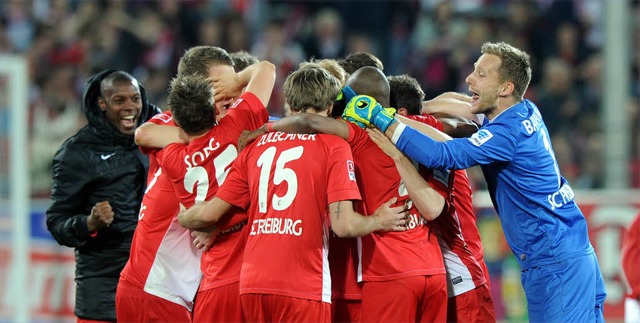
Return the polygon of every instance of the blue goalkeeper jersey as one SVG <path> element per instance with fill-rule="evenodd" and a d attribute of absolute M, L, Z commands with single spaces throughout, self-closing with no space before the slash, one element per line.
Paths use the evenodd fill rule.
<path fill-rule="evenodd" d="M 491 121 L 485 120 L 485 124 L 471 138 L 459 138 L 439 143 L 407 126 L 399 125 L 393 137 L 397 147 L 409 156 L 429 168 L 462 169 L 477 165 L 481 165 L 492 201 L 501 221 L 507 241 L 523 270 L 531 267 L 553 263 L 593 252 L 588 236 L 586 220 L 574 200 L 574 193 L 569 184 L 560 174 L 545 124 L 537 107 L 530 100 L 524 100 L 501 113 Z"/>

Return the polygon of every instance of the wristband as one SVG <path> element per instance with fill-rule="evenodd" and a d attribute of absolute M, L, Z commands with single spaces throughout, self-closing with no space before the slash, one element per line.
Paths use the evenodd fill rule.
<path fill-rule="evenodd" d="M 267 124 L 266 122 L 266 126 L 267 132 L 274 132 L 273 128 L 273 124 L 272 122 L 268 122 Z"/>
<path fill-rule="evenodd" d="M 371 122 L 384 133 L 390 125 L 396 122 L 395 117 L 396 110 L 392 108 L 385 108 L 380 110 L 377 114 L 373 116 Z"/>

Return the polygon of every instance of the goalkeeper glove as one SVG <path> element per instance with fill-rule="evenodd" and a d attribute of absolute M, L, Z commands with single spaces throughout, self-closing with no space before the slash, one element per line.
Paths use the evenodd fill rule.
<path fill-rule="evenodd" d="M 343 114 L 343 119 L 357 124 L 363 128 L 372 124 L 379 128 L 383 133 L 395 120 L 394 115 L 395 117 L 396 110 L 392 108 L 384 108 L 372 97 L 364 95 L 360 95 L 354 97 L 347 105 Z"/>

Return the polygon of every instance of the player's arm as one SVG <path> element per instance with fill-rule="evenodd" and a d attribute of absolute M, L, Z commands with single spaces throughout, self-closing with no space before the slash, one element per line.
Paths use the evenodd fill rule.
<path fill-rule="evenodd" d="M 398 125 L 398 122 L 403 124 L 407 125 L 420 132 L 430 137 L 435 140 L 440 142 L 452 139 L 449 135 L 431 126 L 421 122 L 407 118 L 396 113 L 395 118 L 398 121 L 391 124 L 385 133 L 390 139 Z"/>
<path fill-rule="evenodd" d="M 217 197 L 215 197 L 210 200 L 196 204 L 189 208 L 182 210 L 178 215 L 178 222 L 184 227 L 190 229 L 198 229 L 207 228 L 207 230 L 213 229 L 211 226 L 216 224 L 227 212 L 233 208 L 233 205 Z"/>
<path fill-rule="evenodd" d="M 337 236 L 342 237 L 357 237 L 366 235 L 376 231 L 405 231 L 406 217 L 408 216 L 406 205 L 392 207 L 390 206 L 398 200 L 394 198 L 379 207 L 372 216 L 365 216 L 353 210 L 353 204 L 351 200 L 346 200 L 334 202 L 329 204 L 330 217 L 332 229 Z"/>
<path fill-rule="evenodd" d="M 370 135 L 371 139 L 380 147 L 383 152 L 393 159 L 397 169 L 414 204 L 422 216 L 427 220 L 431 221 L 438 217 L 442 212 L 446 204 L 444 197 L 427 183 L 417 170 L 415 166 L 401 151 L 397 149 L 391 141 L 377 129 L 366 129 Z"/>
<path fill-rule="evenodd" d="M 431 114 L 438 118 L 445 117 L 458 117 L 478 123 L 479 123 L 477 116 L 471 112 L 471 104 L 472 98 L 468 95 L 456 92 L 445 92 L 432 99 L 422 102 L 422 114 Z"/>
<path fill-rule="evenodd" d="M 181 136 L 181 132 L 178 127 L 166 125 L 162 125 L 151 122 L 146 122 L 136 129 L 134 138 L 137 145 L 142 147 L 157 148 L 163 148 L 172 143 L 185 143 L 185 140 Z"/>
<path fill-rule="evenodd" d="M 258 98 L 265 107 L 267 106 L 274 87 L 276 75 L 276 70 L 274 65 L 267 61 L 261 61 L 246 68 L 238 73 L 224 74 L 213 76 L 214 87 L 216 91 L 214 98 L 217 101 L 232 97 L 237 97 L 241 92 L 244 87 L 244 92 L 251 92 Z"/>
<path fill-rule="evenodd" d="M 349 135 L 349 127 L 347 123 L 342 120 L 338 120 L 323 116 L 305 113 L 301 113 L 270 122 L 251 132 L 245 134 L 240 138 L 239 145 L 239 150 L 260 136 L 266 133 L 280 131 L 290 133 L 320 133 L 336 135 L 346 140 Z"/>

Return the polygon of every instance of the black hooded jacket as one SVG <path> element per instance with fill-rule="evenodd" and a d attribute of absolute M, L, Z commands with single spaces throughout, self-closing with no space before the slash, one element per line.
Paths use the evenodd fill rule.
<path fill-rule="evenodd" d="M 97 100 L 100 95 L 100 82 L 115 70 L 106 70 L 91 77 L 86 83 L 83 98 L 83 106 L 88 124 L 64 142 L 54 157 L 51 198 L 47 212 L 47 227 L 57 242 L 63 245 L 75 248 L 76 268 L 76 295 L 75 314 L 81 318 L 96 320 L 115 320 L 115 293 L 120 273 L 127 261 L 134 231 L 137 224 L 139 210 L 145 187 L 148 161 L 135 144 L 133 135 L 124 135 L 108 121 L 98 105 Z M 87 219 L 93 206 L 100 201 L 108 201 L 114 213 L 114 219 L 110 226 L 98 231 L 96 236 L 91 236 L 87 227 Z M 143 107 L 138 122 L 139 126 L 161 110 L 148 103 L 144 88 L 140 86 Z"/>

